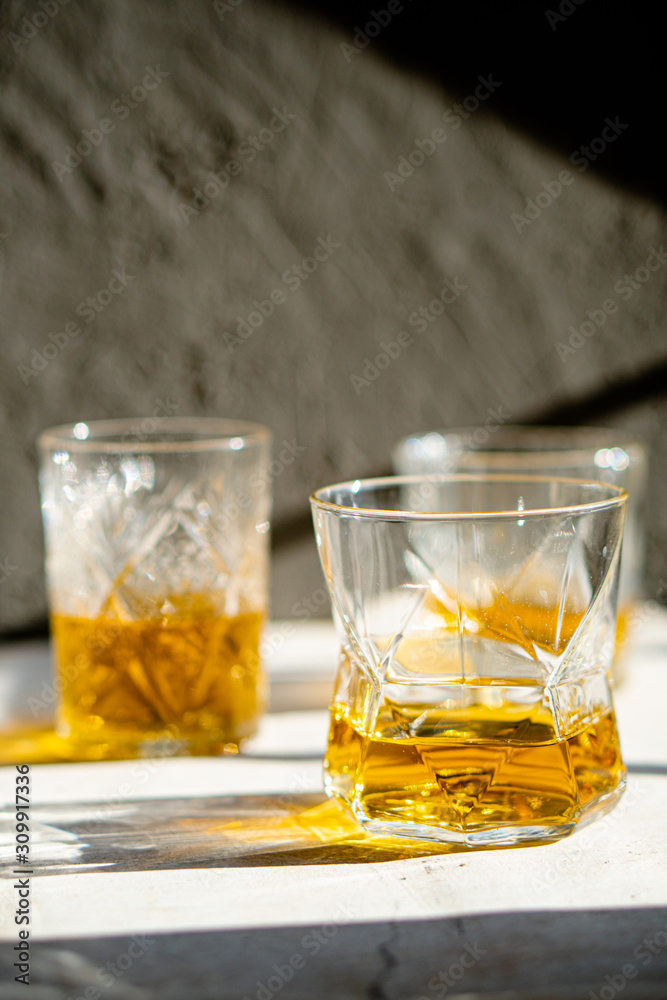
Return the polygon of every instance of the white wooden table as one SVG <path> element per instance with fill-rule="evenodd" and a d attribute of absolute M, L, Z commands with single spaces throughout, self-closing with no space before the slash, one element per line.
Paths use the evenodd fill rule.
<path fill-rule="evenodd" d="M 667 614 L 655 611 L 631 636 L 625 680 L 615 695 L 623 750 L 630 774 L 627 793 L 610 815 L 558 844 L 499 850 L 412 853 L 404 845 L 358 837 L 322 795 L 320 762 L 327 731 L 326 707 L 335 659 L 335 640 L 328 624 L 272 625 L 277 647 L 271 664 L 272 710 L 254 743 L 242 757 L 38 765 L 32 766 L 30 988 L 14 982 L 17 893 L 9 867 L 0 900 L 0 1000 L 22 996 L 30 1000 L 273 1000 L 315 1000 L 319 998 L 532 1000 L 651 999 L 667 997 Z M 46 644 L 30 643 L 0 648 L 0 701 L 4 707 L 47 669 Z M 13 802 L 15 770 L 0 768 L 2 804 Z M 14 840 L 13 813 L 4 812 L 3 856 L 8 859 Z"/>

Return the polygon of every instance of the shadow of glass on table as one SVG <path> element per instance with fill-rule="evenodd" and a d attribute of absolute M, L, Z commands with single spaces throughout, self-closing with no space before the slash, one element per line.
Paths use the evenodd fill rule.
<path fill-rule="evenodd" d="M 346 864 L 400 860 L 468 850 L 463 847 L 368 834 L 322 793 L 314 794 L 256 795 L 226 795 L 207 797 L 41 805 L 32 809 L 31 867 L 35 875 L 104 871 L 143 871 L 197 868 L 250 867 Z M 6 812 L 0 823 L 12 823 L 12 814 Z M 3 867 L 12 868 L 14 863 L 9 861 Z"/>
<path fill-rule="evenodd" d="M 159 786 L 158 797 L 144 797 L 121 784 L 109 786 L 108 763 L 79 765 L 83 758 L 73 743 L 57 736 L 49 725 L 2 734 L 0 761 L 4 764 L 77 763 L 64 792 L 69 801 L 35 802 L 31 805 L 31 864 L 36 875 L 105 871 L 123 872 L 203 868 L 224 868 L 375 863 L 456 853 L 468 853 L 470 848 L 367 833 L 320 791 L 289 791 L 266 794 L 267 788 L 288 788 L 279 779 L 269 778 L 267 769 L 281 762 L 321 760 L 321 753 L 315 746 L 319 739 L 304 741 L 302 754 L 275 737 L 268 741 L 272 754 L 258 747 L 231 760 L 209 758 L 200 765 L 191 759 L 187 771 L 180 770 Z M 114 780 L 130 778 L 130 764 L 151 775 L 173 758 L 128 762 L 128 772 L 119 772 Z M 10 843 L 14 812 L 8 809 L 0 812 L 0 840 L 3 827 Z M 664 773 L 663 767 L 637 764 L 629 767 L 630 772 Z M 208 767 L 205 782 L 191 786 Z M 237 763 L 244 768 L 257 762 L 254 771 L 236 770 Z M 284 715 L 280 725 L 300 722 Z M 0 867 L 13 868 L 13 860 L 7 859 Z M 483 850 L 507 850 L 500 844 Z M 105 798 L 105 788 L 117 790 Z"/>
<path fill-rule="evenodd" d="M 71 801 L 31 804 L 31 866 L 36 875 L 102 871 L 139 871 L 200 868 L 348 864 L 398 860 L 460 851 L 458 846 L 368 834 L 321 791 L 260 794 L 183 795 L 188 786 L 181 785 L 174 797 L 151 798 L 108 796 L 100 789 L 99 801 L 76 801 L 77 791 L 73 788 Z M 90 783 L 91 749 L 60 737 L 49 723 L 5 730 L 0 737 L 0 765 L 81 764 L 84 787 Z M 237 755 L 238 762 L 321 761 L 322 751 L 307 745 L 302 753 L 290 752 L 295 748 L 262 752 L 262 746 Z M 136 766 L 155 771 L 172 758 L 136 760 Z M 0 830 L 14 822 L 13 810 L 0 810 Z M 219 758 L 223 767 L 236 764 L 229 754 Z M 13 867 L 13 861 L 2 859 L 0 869 Z M 97 758 L 108 762 L 114 757 L 106 751 Z M 225 777 L 221 771 L 220 784 L 224 789 Z M 112 766 L 109 762 L 92 766 Z"/>

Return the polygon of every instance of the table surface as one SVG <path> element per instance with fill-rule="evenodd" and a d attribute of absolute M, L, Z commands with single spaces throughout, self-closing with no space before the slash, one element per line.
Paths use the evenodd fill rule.
<path fill-rule="evenodd" d="M 624 678 L 615 695 L 628 781 L 626 794 L 610 814 L 558 844 L 508 849 L 439 848 L 365 836 L 323 797 L 320 763 L 327 733 L 327 705 L 336 658 L 336 639 L 328 622 L 271 624 L 271 709 L 257 738 L 236 758 L 177 758 L 115 762 L 31 765 L 31 987 L 13 983 L 16 896 L 12 863 L 7 860 L 0 909 L 0 999 L 23 995 L 33 1000 L 184 1000 L 354 998 L 373 1000 L 435 1000 L 440 997 L 491 1000 L 610 1000 L 622 991 L 624 1000 L 667 998 L 667 734 L 663 715 L 667 696 L 667 613 L 649 604 L 637 618 L 623 655 Z M 0 646 L 0 727 L 15 717 L 21 694 L 48 682 L 48 645 L 33 642 Z M 15 837 L 13 807 L 15 769 L 0 768 L 3 856 L 10 859 Z"/>

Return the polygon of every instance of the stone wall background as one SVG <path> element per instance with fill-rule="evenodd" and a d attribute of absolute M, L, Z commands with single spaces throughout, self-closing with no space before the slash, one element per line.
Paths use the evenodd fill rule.
<path fill-rule="evenodd" d="M 647 593 L 654 596 L 666 574 L 667 515 L 662 501 L 667 467 L 665 380 L 665 266 L 624 301 L 614 290 L 615 281 L 636 271 L 667 237 L 663 206 L 584 170 L 498 117 L 493 94 L 457 128 L 442 117 L 461 97 L 391 61 L 377 45 L 346 59 L 349 34 L 307 12 L 267 1 L 168 3 L 164 0 L 45 0 L 39 3 L 13 1 L 0 7 L 0 266 L 3 364 L 0 373 L 0 564 L 0 630 L 9 633 L 41 626 L 46 615 L 35 443 L 37 432 L 53 424 L 115 416 L 144 417 L 167 402 L 181 415 L 217 415 L 257 420 L 273 427 L 277 447 L 295 441 L 302 452 L 275 480 L 273 613 L 282 618 L 322 585 L 306 509 L 309 491 L 327 482 L 386 471 L 395 439 L 419 429 L 483 423 L 490 409 L 500 409 L 514 422 L 587 422 L 626 428 L 644 434 L 652 447 Z M 610 297 L 620 306 L 600 330 L 565 357 L 556 346 Z M 511 217 L 568 168 L 574 181 L 519 232 Z M 409 317 L 439 294 L 446 279 L 465 290 L 420 332 Z M 227 335 L 277 288 L 286 298 L 245 341 Z M 365 365 L 405 330 L 413 338 L 391 365 L 363 386 Z M 388 178 L 437 127 L 447 139 L 401 180 Z M 84 302 L 108 287 L 115 271 L 127 276 L 122 290 L 87 323 Z M 322 243 L 334 249 L 298 286 L 293 270 Z M 66 152 L 87 137 L 97 140 L 76 166 L 64 170 Z M 235 159 L 243 166 L 218 191 L 209 179 Z M 64 346 L 40 367 L 50 333 Z M 79 322 L 82 333 L 69 338 L 67 323 Z M 479 75 L 487 79 L 495 67 L 479 65 Z M 253 136 L 261 147 L 250 160 Z"/>

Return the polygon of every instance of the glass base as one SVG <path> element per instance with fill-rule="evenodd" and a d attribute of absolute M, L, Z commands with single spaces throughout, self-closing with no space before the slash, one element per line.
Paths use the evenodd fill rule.
<path fill-rule="evenodd" d="M 67 747 L 69 759 L 85 761 L 118 760 L 202 756 L 224 756 L 238 754 L 240 749 L 257 730 L 257 726 L 248 727 L 241 737 L 236 733 L 206 732 L 197 734 L 178 732 L 126 733 L 101 730 L 94 734 L 75 732 L 62 723 L 55 728 L 60 741 Z"/>
<path fill-rule="evenodd" d="M 343 797 L 327 788 L 327 793 L 342 805 L 346 812 L 355 818 L 368 833 L 463 846 L 471 848 L 502 847 L 530 843 L 534 844 L 556 842 L 569 836 L 578 828 L 582 828 L 612 810 L 625 790 L 626 783 L 623 779 L 614 790 L 591 801 L 574 820 L 553 824 L 511 825 L 498 825 L 464 831 L 448 827 L 422 824 L 406 821 L 372 819 L 365 815 L 359 803 L 352 805 Z"/>

